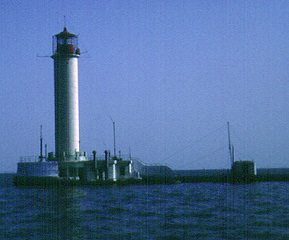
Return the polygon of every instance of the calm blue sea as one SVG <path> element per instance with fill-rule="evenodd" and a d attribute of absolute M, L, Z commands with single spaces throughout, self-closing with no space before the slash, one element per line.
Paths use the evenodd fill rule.
<path fill-rule="evenodd" d="M 237 185 L 214 183 L 195 183 L 168 185 L 143 185 L 100 187 L 76 187 L 55 189 L 51 188 L 22 188 L 14 187 L 12 183 L 13 175 L 5 174 L 0 174 L 0 239 L 71 239 L 75 240 L 98 239 L 231 239 L 289 239 L 289 182 L 269 182 Z"/>

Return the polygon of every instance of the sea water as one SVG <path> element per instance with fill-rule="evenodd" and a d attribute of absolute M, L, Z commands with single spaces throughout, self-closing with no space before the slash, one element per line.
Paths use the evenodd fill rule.
<path fill-rule="evenodd" d="M 210 183 L 193 183 L 165 185 L 142 185 L 95 187 L 46 188 L 28 187 L 14 187 L 12 181 L 13 175 L 0 174 L 0 239 L 74 239 L 163 239 L 289 239 L 289 182 L 264 182 L 248 184 Z"/>

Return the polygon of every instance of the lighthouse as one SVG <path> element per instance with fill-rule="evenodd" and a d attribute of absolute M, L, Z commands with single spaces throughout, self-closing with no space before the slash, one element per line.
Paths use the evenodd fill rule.
<path fill-rule="evenodd" d="M 54 83 L 55 105 L 55 158 L 57 162 L 71 161 L 75 161 L 79 160 L 80 145 L 79 132 L 79 111 L 78 76 L 78 59 L 80 56 L 80 52 L 78 46 L 78 36 L 67 31 L 65 26 L 63 31 L 53 36 L 53 55 L 51 56 L 54 60 Z"/>
<path fill-rule="evenodd" d="M 52 57 L 54 61 L 54 68 L 55 122 L 55 154 L 49 151 L 48 156 L 43 157 L 42 152 L 42 130 L 40 136 L 40 154 L 37 158 L 25 157 L 21 157 L 18 163 L 17 174 L 14 180 L 16 185 L 29 185 L 70 184 L 74 184 L 78 181 L 82 183 L 94 181 L 98 184 L 108 180 L 113 182 L 119 180 L 133 177 L 132 170 L 136 171 L 136 168 L 132 167 L 132 159 L 127 160 L 115 157 L 111 158 L 108 150 L 105 151 L 105 158 L 97 157 L 96 151 L 93 151 L 93 159 L 89 159 L 86 152 L 80 152 L 79 112 L 78 75 L 78 60 L 80 56 L 80 51 L 78 47 L 78 36 L 69 32 L 64 26 L 63 31 L 53 36 L 52 53 Z M 37 161 L 32 160 L 37 159 Z"/>

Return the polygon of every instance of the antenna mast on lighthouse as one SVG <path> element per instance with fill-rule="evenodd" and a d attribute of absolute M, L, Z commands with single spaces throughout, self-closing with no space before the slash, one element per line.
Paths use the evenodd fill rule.
<path fill-rule="evenodd" d="M 42 124 L 40 127 L 40 150 L 39 161 L 42 162 L 43 160 L 43 143 L 42 128 Z"/>
<path fill-rule="evenodd" d="M 234 160 L 234 147 L 231 143 L 230 128 L 230 124 L 228 120 L 227 124 L 228 130 L 228 136 L 229 150 L 229 154 L 230 158 L 231 166 L 233 166 Z"/>

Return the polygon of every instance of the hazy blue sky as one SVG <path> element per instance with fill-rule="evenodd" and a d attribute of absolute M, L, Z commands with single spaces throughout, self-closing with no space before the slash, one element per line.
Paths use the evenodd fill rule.
<path fill-rule="evenodd" d="M 235 146 L 237 159 L 254 159 L 258 167 L 289 167 L 289 119 L 288 110 L 289 70 L 288 36 L 289 24 L 289 1 L 285 0 L 184 0 L 168 1 L 160 0 L 144 1 L 128 0 L 42 1 L 36 0 L 24 1 L 2 0 L 0 4 L 1 51 L 0 140 L 0 172 L 16 171 L 16 166 L 20 156 L 39 155 L 39 127 L 43 124 L 43 137 L 49 151 L 54 151 L 54 107 L 53 84 L 53 60 L 48 57 L 52 52 L 52 36 L 62 31 L 64 25 L 63 16 L 66 15 L 68 31 L 79 35 L 79 46 L 83 53 L 79 63 L 81 150 L 90 152 L 95 149 L 100 154 L 106 149 L 113 149 L 112 118 L 116 123 L 117 149 L 126 154 L 131 147 L 132 155 L 150 164 L 155 163 L 167 164 L 176 169 L 227 168 L 229 164 L 226 123 L 230 121 L 232 128 L 232 139 Z"/>

